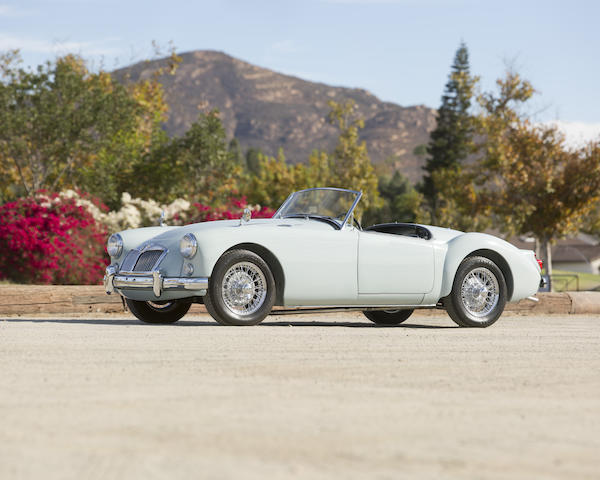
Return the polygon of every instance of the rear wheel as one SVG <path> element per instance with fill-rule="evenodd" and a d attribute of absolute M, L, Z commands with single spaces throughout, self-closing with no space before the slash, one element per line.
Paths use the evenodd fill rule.
<path fill-rule="evenodd" d="M 129 309 L 138 319 L 145 323 L 156 324 L 169 324 L 177 322 L 180 319 L 189 311 L 192 303 L 179 301 L 159 302 L 152 302 L 140 301 L 129 299 L 125 299 Z"/>
<path fill-rule="evenodd" d="M 393 310 L 371 311 L 363 311 L 363 313 L 367 318 L 373 322 L 378 325 L 385 325 L 390 326 L 397 325 L 403 322 L 410 317 L 414 310 L 410 309 L 411 310 Z"/>
<path fill-rule="evenodd" d="M 444 305 L 449 315 L 456 324 L 463 327 L 487 327 L 496 322 L 503 312 L 507 299 L 507 289 L 504 275 L 498 266 L 492 261 L 484 257 L 467 257 L 461 264 L 458 269 L 453 283 L 453 287 L 450 295 L 444 299 Z"/>
<path fill-rule="evenodd" d="M 259 255 L 247 250 L 238 249 L 227 252 L 221 257 L 215 266 L 209 282 L 209 287 L 205 301 L 206 308 L 216 321 L 224 325 L 236 325 L 241 326 L 258 324 L 269 314 L 275 302 L 276 294 L 276 289 L 274 277 L 268 265 Z"/>

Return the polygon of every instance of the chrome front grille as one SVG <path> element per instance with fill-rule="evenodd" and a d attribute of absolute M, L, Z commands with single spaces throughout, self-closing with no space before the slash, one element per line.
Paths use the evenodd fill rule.
<path fill-rule="evenodd" d="M 133 270 L 134 272 L 147 271 L 151 271 L 156 265 L 163 253 L 163 250 L 149 250 L 142 253 L 139 257 L 135 266 Z"/>
<path fill-rule="evenodd" d="M 129 252 L 126 256 L 121 266 L 120 270 L 122 271 L 126 271 L 127 272 L 132 271 L 137 259 L 139 254 L 139 250 L 134 249 L 129 251 Z"/>

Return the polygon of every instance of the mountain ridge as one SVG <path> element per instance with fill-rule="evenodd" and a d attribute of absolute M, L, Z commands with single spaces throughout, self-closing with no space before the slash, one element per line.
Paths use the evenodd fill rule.
<path fill-rule="evenodd" d="M 170 110 L 165 129 L 171 135 L 182 135 L 197 118 L 200 112 L 218 108 L 228 136 L 237 138 L 243 150 L 251 147 L 260 149 L 266 154 L 275 155 L 281 147 L 290 163 L 306 162 L 313 149 L 328 150 L 334 149 L 339 131 L 327 122 L 328 100 L 340 102 L 350 99 L 355 100 L 358 115 L 364 118 L 365 127 L 360 131 L 360 138 L 366 142 L 372 162 L 387 170 L 399 169 L 414 183 L 422 177 L 423 158 L 413 153 L 415 147 L 427 143 L 430 131 L 435 127 L 435 110 L 422 105 L 405 107 L 381 100 L 365 89 L 335 86 L 314 82 L 254 65 L 221 52 L 212 50 L 197 50 L 179 54 L 182 60 L 174 75 L 164 74 L 160 78 Z M 114 71 L 118 79 L 135 81 L 148 78 L 161 66 L 166 66 L 167 58 L 142 62 Z"/>

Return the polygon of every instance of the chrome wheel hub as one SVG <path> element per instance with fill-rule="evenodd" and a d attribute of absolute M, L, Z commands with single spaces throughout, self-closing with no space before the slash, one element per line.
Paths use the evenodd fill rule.
<path fill-rule="evenodd" d="M 266 298 L 267 292 L 267 284 L 266 279 L 261 269 L 255 264 L 248 262 L 240 262 L 230 267 L 224 275 L 221 287 L 222 297 L 227 308 L 235 314 L 240 315 L 249 315 L 257 311 L 263 304 Z"/>
<path fill-rule="evenodd" d="M 484 267 L 480 267 L 472 270 L 466 275 L 462 283 L 461 290 L 461 297 L 463 305 L 470 315 L 477 317 L 485 317 L 495 308 L 498 303 L 499 297 L 499 285 L 496 276 L 488 269 Z"/>

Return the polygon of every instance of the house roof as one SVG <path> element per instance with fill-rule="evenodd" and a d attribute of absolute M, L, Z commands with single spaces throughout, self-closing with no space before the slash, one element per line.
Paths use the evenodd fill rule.
<path fill-rule="evenodd" d="M 580 234 L 574 237 L 557 240 L 552 247 L 552 262 L 576 263 L 583 262 L 588 263 L 600 259 L 600 242 L 598 238 L 594 236 L 585 234 Z M 531 237 L 522 236 L 509 238 L 506 240 L 518 248 L 524 249 L 535 250 L 535 240 Z"/>
<path fill-rule="evenodd" d="M 600 259 L 600 245 L 570 245 L 555 245 L 552 249 L 552 258 L 553 262 L 566 262 L 575 263 L 584 262 L 588 263 Z"/>

